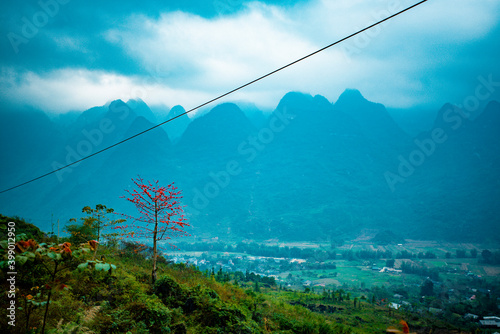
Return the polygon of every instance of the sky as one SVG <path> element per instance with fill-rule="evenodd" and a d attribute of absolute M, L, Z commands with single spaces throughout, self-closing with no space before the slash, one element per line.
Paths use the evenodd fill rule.
<path fill-rule="evenodd" d="M 348 0 L 256 1 L 230 0 L 166 1 L 27 0 L 23 1 L 2 1 L 0 5 L 0 110 L 39 109 L 49 113 L 80 111 L 118 99 L 142 98 L 149 106 L 182 106 L 189 109 L 308 54 L 417 2 L 404 0 Z M 338 45 L 228 97 L 226 101 L 249 101 L 264 110 L 273 110 L 289 90 L 322 95 L 334 102 L 346 88 L 356 88 L 368 99 L 398 110 L 437 110 L 446 102 L 477 108 L 492 99 L 500 100 L 500 37 L 500 0 L 430 0 L 374 29 Z"/>

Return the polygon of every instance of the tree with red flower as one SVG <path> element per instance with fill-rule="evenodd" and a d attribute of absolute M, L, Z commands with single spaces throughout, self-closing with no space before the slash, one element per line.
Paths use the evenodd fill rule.
<path fill-rule="evenodd" d="M 129 232 L 129 236 L 135 238 L 152 240 L 153 244 L 153 257 L 152 284 L 156 281 L 157 275 L 158 241 L 171 239 L 173 237 L 186 236 L 185 227 L 189 226 L 184 215 L 183 207 L 180 201 L 182 198 L 181 191 L 172 183 L 166 186 L 160 186 L 159 181 L 157 180 L 145 182 L 141 177 L 132 180 L 135 185 L 134 190 L 125 190 L 129 196 L 122 196 L 128 201 L 134 204 L 139 213 L 138 217 L 121 214 L 126 218 L 131 219 L 138 223 L 133 227 L 133 231 Z"/>

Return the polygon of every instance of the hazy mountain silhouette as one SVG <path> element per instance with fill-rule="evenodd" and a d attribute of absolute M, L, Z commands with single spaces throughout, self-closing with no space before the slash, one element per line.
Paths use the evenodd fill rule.
<path fill-rule="evenodd" d="M 165 120 L 161 122 L 175 118 L 174 120 L 162 126 L 169 136 L 170 139 L 175 142 L 180 138 L 187 128 L 191 121 L 189 117 L 185 114 L 186 110 L 181 106 L 178 105 L 173 107 L 169 112 Z"/>
<path fill-rule="evenodd" d="M 185 152 L 196 153 L 201 155 L 222 154 L 235 151 L 240 142 L 244 140 L 251 132 L 255 131 L 254 127 L 241 110 L 234 104 L 230 103 L 226 103 L 217 106 L 208 113 L 192 121 L 185 131 L 179 142 L 178 149 Z"/>
<path fill-rule="evenodd" d="M 447 104 L 438 113 L 432 129 L 412 138 L 399 128 L 382 105 L 368 101 L 357 90 L 346 90 L 334 104 L 323 97 L 294 92 L 285 95 L 272 113 L 265 115 L 256 108 L 246 105 L 243 112 L 235 103 L 222 104 L 191 121 L 185 114 L 174 121 L 46 178 L 0 196 L 1 213 L 20 215 L 42 225 L 52 213 L 63 220 L 80 215 L 81 207 L 101 203 L 120 211 L 134 210 L 120 197 L 138 174 L 147 179 L 159 179 L 163 183 L 175 182 L 183 191 L 186 210 L 193 226 L 192 234 L 209 237 L 213 235 L 237 238 L 276 239 L 335 239 L 355 236 L 367 228 L 392 231 L 407 238 L 494 239 L 500 234 L 498 209 L 500 165 L 498 138 L 500 131 L 500 104 L 492 101 L 476 119 L 467 118 L 464 111 Z M 2 189 L 81 158 L 147 129 L 162 121 L 144 102 L 116 100 L 105 106 L 88 109 L 68 125 L 70 118 L 49 118 L 40 111 L 1 113 L 1 153 L 15 163 L 2 166 Z M 183 114 L 184 108 L 177 106 L 170 110 L 168 118 Z"/>
<path fill-rule="evenodd" d="M 4 160 L 0 167 L 0 184 L 5 185 L 17 183 L 29 178 L 44 171 L 43 167 L 48 167 L 52 153 L 49 148 L 57 147 L 63 139 L 63 135 L 55 125 L 44 112 L 37 110 L 28 109 L 30 110 L 0 110 L 0 151 Z"/>
<path fill-rule="evenodd" d="M 254 103 L 244 102 L 235 102 L 238 106 L 243 112 L 253 125 L 254 127 L 259 129 L 265 126 L 267 118 L 264 112 L 257 107 Z"/>
<path fill-rule="evenodd" d="M 158 122 L 157 118 L 146 103 L 143 100 L 139 99 L 132 99 L 126 102 L 126 103 L 134 112 L 137 116 L 139 116 L 143 117 L 149 122 L 153 124 L 157 124 Z"/>

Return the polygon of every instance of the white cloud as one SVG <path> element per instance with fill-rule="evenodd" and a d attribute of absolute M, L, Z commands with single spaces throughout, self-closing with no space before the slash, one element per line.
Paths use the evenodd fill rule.
<path fill-rule="evenodd" d="M 11 76 L 15 76 L 16 85 L 5 88 L 6 95 L 19 104 L 23 104 L 30 105 L 51 112 L 62 112 L 70 110 L 77 110 L 80 108 L 90 107 L 93 103 L 103 104 L 114 94 L 126 90 L 130 83 L 130 79 L 123 77 L 103 72 L 96 72 L 83 69 L 61 69 L 42 76 L 33 72 L 16 73 L 13 69 L 9 69 Z M 3 80 L 0 85 L 5 86 Z"/>
<path fill-rule="evenodd" d="M 168 72 L 178 80 L 177 84 L 208 90 L 227 89 L 294 60 L 318 47 L 305 39 L 298 38 L 283 25 L 276 8 L 266 6 L 257 8 L 255 6 L 235 16 L 223 17 L 212 20 L 205 19 L 194 15 L 178 12 L 164 14 L 156 21 L 143 17 L 135 17 L 130 20 L 132 29 L 120 32 L 114 30 L 109 32 L 110 37 L 121 33 L 120 44 L 148 70 L 160 68 Z"/>
<path fill-rule="evenodd" d="M 118 98 L 125 99 L 139 97 L 153 105 L 163 104 L 170 106 L 177 104 L 190 108 L 271 71 L 410 5 L 416 2 L 407 0 L 343 1 L 317 0 L 287 8 L 267 5 L 257 2 L 251 3 L 240 13 L 208 19 L 184 12 L 165 13 L 156 18 L 132 15 L 124 24 L 104 33 L 108 41 L 120 47 L 145 70 L 144 76 L 127 76 L 100 70 L 66 68 L 42 74 L 3 69 L 1 85 L 6 98 L 56 112 L 86 108 Z M 454 84 L 441 77 L 444 65 L 450 73 L 459 72 L 462 64 L 453 64 L 455 56 L 486 35 L 499 22 L 500 2 L 491 0 L 478 1 L 464 0 L 459 5 L 453 0 L 444 0 L 437 2 L 430 1 L 371 31 L 347 41 L 231 96 L 227 100 L 247 100 L 265 108 L 273 108 L 287 91 L 294 90 L 323 95 L 333 101 L 346 88 L 358 88 L 368 98 L 392 107 L 409 107 L 425 101 L 435 100 L 447 91 L 443 87 Z M 59 45 L 68 48 L 78 47 L 76 40 L 66 37 L 59 40 Z M 3 73 L 16 73 L 17 80 L 7 79 Z"/>
<path fill-rule="evenodd" d="M 186 105 L 194 102 L 200 104 L 211 96 L 203 92 L 174 89 L 164 86 L 158 85 L 153 78 L 131 77 L 100 71 L 92 71 L 85 69 L 63 69 L 52 72 L 48 75 L 42 76 L 32 72 L 18 73 L 11 68 L 3 68 L 2 73 L 9 72 L 9 80 L 1 80 L 0 84 L 5 94 L 11 101 L 21 105 L 29 105 L 50 112 L 58 113 L 73 110 L 84 110 L 99 105 L 103 105 L 114 99 L 121 99 L 126 101 L 132 98 L 141 98 L 153 105 L 174 105 L 176 100 Z"/>

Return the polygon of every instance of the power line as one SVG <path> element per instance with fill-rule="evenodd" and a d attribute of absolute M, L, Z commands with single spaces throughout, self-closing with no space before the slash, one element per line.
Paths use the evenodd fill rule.
<path fill-rule="evenodd" d="M 247 83 L 214 98 L 176 116 L 145 130 L 89 155 L 52 171 L 12 187 L 1 191 L 0 194 L 20 187 L 38 180 L 85 160 L 97 155 L 150 131 L 174 120 L 180 117 L 188 114 L 198 109 L 208 105 L 229 95 L 279 72 L 319 53 L 351 38 L 391 19 L 422 4 L 429 0 L 423 0 L 396 13 L 385 18 L 354 33 L 336 41 L 301 58 L 281 67 Z"/>

